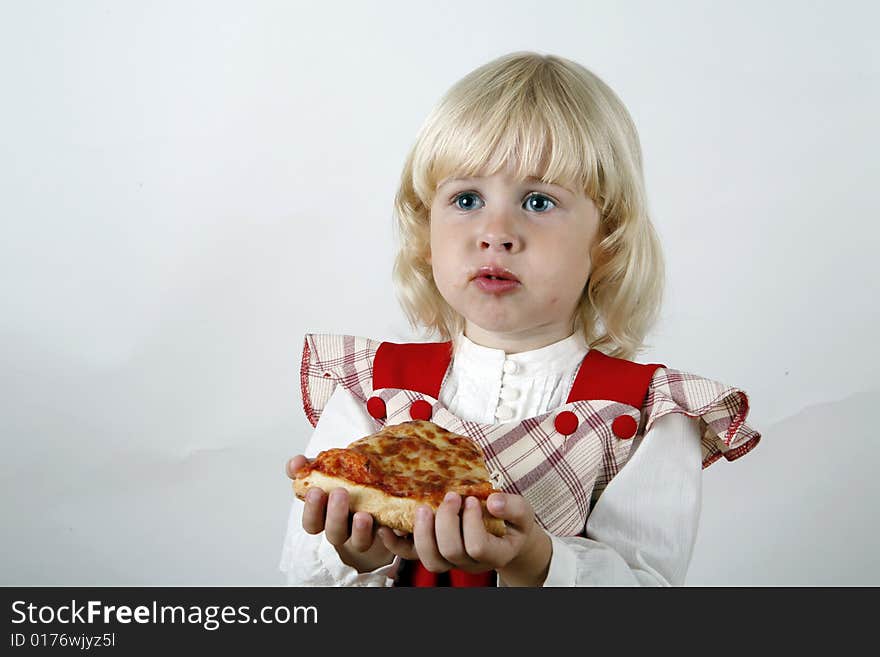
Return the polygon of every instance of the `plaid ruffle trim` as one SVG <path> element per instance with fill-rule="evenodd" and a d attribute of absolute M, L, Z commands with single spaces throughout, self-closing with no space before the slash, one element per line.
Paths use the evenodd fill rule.
<path fill-rule="evenodd" d="M 699 418 L 703 431 L 701 440 L 702 446 L 702 464 L 704 469 L 723 456 L 729 461 L 736 460 L 755 448 L 760 440 L 761 434 L 746 424 L 749 407 L 748 396 L 744 391 L 700 376 L 668 368 L 657 370 L 650 384 L 642 415 L 646 418 L 644 430 L 646 434 L 657 419 L 670 413 L 682 413 L 690 417 Z"/>
<path fill-rule="evenodd" d="M 356 336 L 323 334 L 306 334 L 305 338 L 300 371 L 302 401 L 305 414 L 312 426 L 316 426 L 321 415 L 337 384 L 342 383 L 356 398 L 365 403 L 367 399 L 372 393 L 372 365 L 375 354 L 382 342 Z"/>

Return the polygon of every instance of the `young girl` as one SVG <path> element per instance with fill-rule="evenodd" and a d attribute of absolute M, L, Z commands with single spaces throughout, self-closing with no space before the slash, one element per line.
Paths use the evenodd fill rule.
<path fill-rule="evenodd" d="M 476 500 L 449 493 L 436 513 L 422 506 L 410 537 L 376 525 L 369 513 L 350 513 L 343 489 L 327 495 L 313 488 L 304 504 L 294 497 L 280 566 L 290 584 L 365 586 L 416 585 L 683 585 L 700 515 L 702 470 L 723 455 L 731 461 L 752 450 L 761 436 L 745 424 L 749 401 L 742 391 L 692 374 L 632 361 L 660 308 L 663 268 L 660 247 L 647 212 L 638 135 L 626 108 L 610 88 L 587 69 L 563 58 L 526 52 L 509 54 L 471 72 L 448 91 L 427 119 L 406 162 L 395 204 L 401 242 L 393 273 L 400 300 L 412 324 L 437 332 L 444 342 L 397 344 L 346 335 L 306 335 L 301 374 L 304 409 L 315 430 L 305 452 L 288 462 L 289 477 L 316 454 L 409 419 L 426 419 L 471 438 L 482 448 L 498 492 L 488 498 L 488 511 L 508 524 L 503 539 L 485 532 Z"/>

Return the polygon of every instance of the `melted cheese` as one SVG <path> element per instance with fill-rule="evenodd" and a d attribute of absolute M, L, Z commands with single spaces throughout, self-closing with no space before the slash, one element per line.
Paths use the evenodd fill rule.
<path fill-rule="evenodd" d="M 439 504 L 446 492 L 453 491 L 465 496 L 472 495 L 484 500 L 493 491 L 482 453 L 477 445 L 467 438 L 451 432 L 428 421 L 417 420 L 387 427 L 376 433 L 353 442 L 345 450 L 335 449 L 322 452 L 310 466 L 329 475 L 340 476 L 353 482 L 378 488 L 393 496 L 417 498 Z"/>

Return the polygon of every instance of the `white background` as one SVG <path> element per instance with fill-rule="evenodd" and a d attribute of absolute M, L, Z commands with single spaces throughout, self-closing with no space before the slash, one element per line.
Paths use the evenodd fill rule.
<path fill-rule="evenodd" d="M 0 11 L 0 335 L 2 419 L 0 585 L 272 585 L 284 582 L 277 566 L 292 492 L 283 465 L 311 435 L 300 400 L 299 365 L 305 332 L 343 333 L 393 341 L 415 340 L 390 286 L 394 241 L 391 206 L 405 156 L 430 108 L 451 84 L 479 65 L 516 49 L 558 54 L 593 69 L 623 98 L 641 133 L 650 206 L 668 258 L 668 291 L 663 317 L 639 361 L 658 362 L 744 388 L 752 401 L 750 423 L 765 436 L 756 450 L 734 464 L 722 460 L 705 471 L 702 525 L 687 583 L 693 585 L 880 584 L 880 532 L 877 528 L 876 429 L 878 346 L 878 134 L 880 62 L 875 29 L 880 13 L 870 2 L 407 2 L 3 2 Z"/>

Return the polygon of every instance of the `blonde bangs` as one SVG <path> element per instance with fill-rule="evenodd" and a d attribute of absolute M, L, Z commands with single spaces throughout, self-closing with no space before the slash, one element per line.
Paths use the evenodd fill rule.
<path fill-rule="evenodd" d="M 425 329 L 445 340 L 453 339 L 464 330 L 465 321 L 445 301 L 437 289 L 427 257 L 430 247 L 430 210 L 437 188 L 446 178 L 489 176 L 507 169 L 519 181 L 532 177 L 588 195 L 600 210 L 599 235 L 592 251 L 592 271 L 572 320 L 572 330 L 581 330 L 588 344 L 612 356 L 632 359 L 643 346 L 644 339 L 659 311 L 663 288 L 663 262 L 660 244 L 647 212 L 638 135 L 633 122 L 621 100 L 599 77 L 577 63 L 554 56 L 520 51 L 503 56 L 469 73 L 450 88 L 427 117 L 405 163 L 395 201 L 396 227 L 400 246 L 392 272 L 399 300 L 414 330 Z"/>
<path fill-rule="evenodd" d="M 550 184 L 557 184 L 576 192 L 583 190 L 593 199 L 598 190 L 598 163 L 592 137 L 571 111 L 560 111 L 576 107 L 576 102 L 554 69 L 541 70 L 540 62 L 513 59 L 508 74 L 495 79 L 480 68 L 466 76 L 452 87 L 425 122 L 413 163 L 413 188 L 425 206 L 430 207 L 437 187 L 445 178 L 489 176 L 509 168 L 512 176 L 523 180 L 533 177 Z"/>

